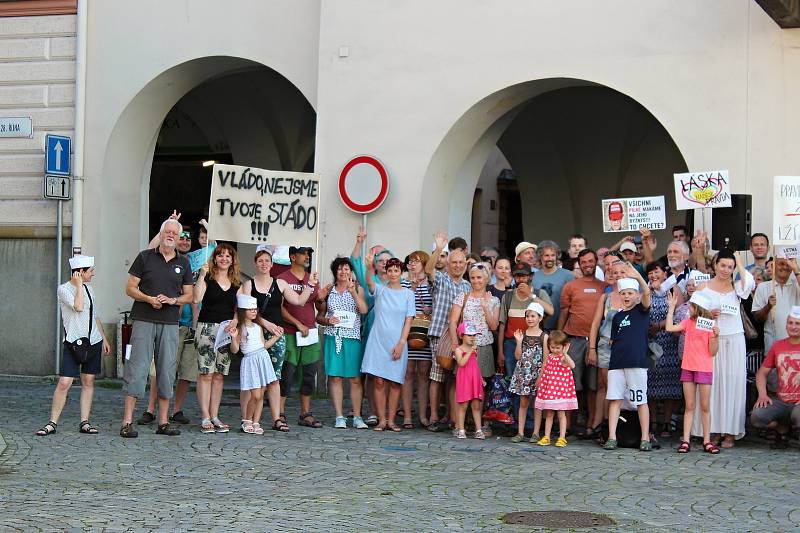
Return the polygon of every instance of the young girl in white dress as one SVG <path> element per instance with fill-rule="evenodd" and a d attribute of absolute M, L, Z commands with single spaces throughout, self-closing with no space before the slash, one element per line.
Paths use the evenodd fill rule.
<path fill-rule="evenodd" d="M 267 351 L 280 337 L 274 335 L 265 341 L 262 328 L 254 322 L 257 315 L 257 299 L 248 295 L 237 295 L 237 305 L 238 327 L 231 330 L 231 353 L 241 352 L 243 357 L 240 367 L 240 389 L 252 393 L 244 411 L 245 418 L 242 422 L 242 428 L 245 433 L 262 435 L 264 431 L 260 424 L 264 395 L 268 394 L 273 423 L 272 429 L 285 432 L 290 428 L 280 417 L 280 387 L 270 357 Z"/>

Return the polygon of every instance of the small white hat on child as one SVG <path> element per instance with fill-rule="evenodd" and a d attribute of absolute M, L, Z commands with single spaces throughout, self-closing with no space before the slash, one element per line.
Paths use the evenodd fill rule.
<path fill-rule="evenodd" d="M 542 305 L 536 302 L 532 302 L 527 306 L 526 311 L 532 311 L 536 313 L 540 316 L 540 318 L 544 316 L 544 310 Z"/>
<path fill-rule="evenodd" d="M 237 295 L 237 307 L 241 309 L 257 309 L 257 299 L 249 295 Z"/>
<path fill-rule="evenodd" d="M 90 268 L 94 266 L 94 257 L 90 256 L 80 255 L 70 257 L 69 261 L 70 267 L 72 270 L 84 268 Z"/>
<path fill-rule="evenodd" d="M 630 278 L 622 278 L 617 280 L 617 285 L 618 291 L 628 290 L 632 290 L 639 291 L 639 283 L 636 279 Z"/>
<path fill-rule="evenodd" d="M 800 306 L 792 306 L 791 310 L 790 311 L 789 316 L 796 319 L 800 319 Z"/>
<path fill-rule="evenodd" d="M 710 311 L 713 306 L 711 299 L 706 295 L 701 292 L 695 292 L 692 296 L 689 301 L 694 304 L 706 310 Z"/>

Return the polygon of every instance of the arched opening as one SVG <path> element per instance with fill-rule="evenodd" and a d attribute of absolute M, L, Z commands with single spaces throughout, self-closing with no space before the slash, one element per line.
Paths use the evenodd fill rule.
<path fill-rule="evenodd" d="M 436 210 L 424 206 L 434 195 L 423 197 L 423 228 L 448 226 L 450 233 L 468 236 L 474 249 L 489 245 L 499 245 L 502 253 L 513 255 L 514 246 L 523 239 L 535 242 L 547 238 L 564 243 L 570 234 L 578 232 L 587 236 L 591 244 L 601 245 L 617 241 L 622 235 L 602 234 L 601 201 L 606 198 L 665 195 L 667 211 L 667 229 L 656 236 L 668 241 L 670 226 L 691 221 L 691 213 L 674 210 L 672 173 L 686 171 L 688 165 L 673 139 L 658 119 L 636 100 L 608 87 L 583 80 L 567 79 L 548 79 L 529 82 L 509 87 L 480 101 L 457 121 L 436 151 L 427 172 L 425 186 L 438 190 L 450 201 L 447 220 L 434 220 Z"/>
<path fill-rule="evenodd" d="M 218 157 L 251 165 L 291 170 L 305 170 L 313 164 L 315 115 L 312 105 L 314 88 L 300 85 L 258 62 L 232 56 L 207 56 L 187 61 L 163 71 L 148 82 L 127 103 L 119 116 L 109 118 L 113 126 L 105 148 L 100 186 L 87 188 L 87 199 L 96 214 L 86 231 L 97 239 L 92 243 L 112 261 L 98 285 L 108 300 L 105 309 L 123 311 L 129 306 L 127 300 L 117 296 L 126 279 L 128 267 L 138 251 L 144 248 L 154 233 L 153 219 L 162 219 L 174 208 L 187 209 L 187 223 L 196 222 L 205 211 L 199 204 L 208 202 L 208 192 L 197 183 L 210 178 L 210 168 L 202 168 L 202 160 Z M 174 119 L 181 121 L 181 128 L 163 127 L 174 126 Z M 102 227 L 115 227 L 114 231 L 97 231 Z M 156 186 L 151 202 L 151 179 Z"/>
<path fill-rule="evenodd" d="M 149 183 L 149 230 L 152 235 L 174 208 L 182 213 L 181 222 L 195 229 L 200 219 L 208 217 L 212 162 L 245 165 L 278 170 L 312 172 L 313 168 L 316 114 L 301 92 L 285 78 L 273 70 L 262 66 L 253 66 L 214 78 L 195 87 L 179 100 L 167 114 L 161 126 L 156 143 Z"/>

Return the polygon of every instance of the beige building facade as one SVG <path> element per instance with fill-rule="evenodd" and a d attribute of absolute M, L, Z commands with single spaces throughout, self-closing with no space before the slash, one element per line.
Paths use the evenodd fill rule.
<path fill-rule="evenodd" d="M 204 157 L 272 169 L 316 172 L 322 176 L 320 266 L 350 249 L 361 218 L 341 206 L 335 182 L 345 162 L 359 154 L 375 155 L 389 168 L 391 186 L 387 202 L 369 218 L 369 238 L 399 252 L 429 247 L 436 228 L 471 239 L 473 246 L 504 243 L 512 223 L 525 240 L 564 239 L 577 230 L 597 246 L 617 239 L 601 232 L 601 198 L 665 195 L 669 226 L 686 222 L 686 212 L 674 211 L 673 172 L 729 169 L 734 193 L 753 195 L 753 230 L 770 232 L 772 176 L 800 173 L 800 102 L 800 29 L 783 28 L 754 0 L 550 3 L 546 2 L 306 0 L 216 2 L 211 0 L 183 2 L 92 0 L 77 3 L 77 14 L 0 18 L 0 116 L 33 116 L 33 139 L 0 139 L 0 265 L 14 283 L 3 289 L 14 308 L 4 308 L 0 373 L 52 373 L 55 209 L 40 197 L 44 132 L 75 135 L 76 199 L 66 203 L 67 249 L 74 245 L 97 258 L 96 290 L 104 322 L 113 325 L 130 303 L 123 290 L 130 262 L 150 238 L 155 221 L 173 208 L 202 213 L 202 200 L 187 200 L 203 186 L 200 179 L 184 193 L 166 188 L 170 180 L 193 179 L 197 161 Z M 510 216 L 502 198 L 512 188 L 519 197 L 519 215 Z M 710 215 L 697 213 L 693 226 L 710 228 Z M 21 336 L 8 325 L 26 316 Z M 24 362 L 11 363 L 9 354 L 25 354 Z M 246 264 L 253 247 L 240 246 Z M 514 174 L 513 186 L 497 178 Z"/>

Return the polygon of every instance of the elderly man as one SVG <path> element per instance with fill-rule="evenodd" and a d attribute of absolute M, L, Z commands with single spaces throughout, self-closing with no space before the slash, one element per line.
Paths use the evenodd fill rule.
<path fill-rule="evenodd" d="M 557 262 L 560 252 L 558 244 L 550 240 L 546 240 L 539 243 L 537 253 L 541 267 L 533 281 L 533 287 L 537 290 L 544 290 L 548 295 L 553 305 L 553 314 L 544 321 L 543 327 L 548 330 L 556 329 L 560 308 L 561 291 L 566 284 L 574 279 L 571 272 L 558 266 Z"/>
<path fill-rule="evenodd" d="M 670 274 L 666 280 L 662 283 L 660 290 L 661 294 L 671 289 L 676 286 L 679 287 L 683 295 L 686 296 L 686 285 L 691 275 L 694 278 L 703 273 L 689 268 L 690 249 L 685 240 L 674 240 L 667 246 L 666 259 Z M 648 263 L 653 260 L 652 255 L 655 245 L 655 241 L 653 236 L 650 231 L 646 229 L 641 230 L 644 243 L 645 258 Z"/>
<path fill-rule="evenodd" d="M 750 250 L 754 258 L 754 262 L 744 267 L 749 271 L 756 266 L 765 267 L 769 256 L 769 239 L 767 235 L 763 233 L 756 233 L 751 236 L 750 246 Z"/>
<path fill-rule="evenodd" d="M 130 268 L 126 292 L 134 301 L 131 312 L 132 328 L 130 357 L 125 364 L 123 380 L 124 412 L 120 435 L 125 438 L 134 438 L 139 435 L 132 425 L 133 413 L 137 399 L 144 394 L 151 362 L 155 356 L 158 389 L 158 434 L 173 436 L 181 434 L 179 430 L 171 428 L 168 419 L 169 400 L 172 396 L 177 363 L 176 359 L 179 337 L 179 318 L 181 306 L 191 302 L 193 293 L 192 274 L 188 259 L 176 251 L 178 238 L 184 228 L 177 220 L 168 219 L 161 225 L 159 247 L 154 249 L 147 249 L 139 253 Z"/>
<path fill-rule="evenodd" d="M 770 282 L 763 282 L 757 287 L 753 298 L 752 311 L 756 320 L 764 323 L 764 345 L 765 353 L 769 351 L 775 341 L 786 338 L 788 333 L 785 327 L 787 317 L 794 306 L 800 305 L 800 284 L 798 280 L 800 269 L 795 259 L 780 258 L 775 260 L 774 267 L 774 279 Z"/>
<path fill-rule="evenodd" d="M 436 246 L 425 267 L 426 274 L 433 279 L 433 308 L 430 326 L 428 331 L 432 353 L 435 354 L 440 337 L 448 325 L 449 316 L 454 299 L 462 293 L 467 293 L 472 289 L 469 281 L 462 279 L 466 269 L 466 256 L 460 248 L 452 248 L 453 242 L 448 243 L 446 233 L 440 231 L 435 234 L 435 242 Z M 439 415 L 438 410 L 442 385 L 446 383 L 448 403 L 451 416 L 455 415 L 454 402 L 454 387 L 453 374 L 440 366 L 436 361 L 434 356 L 430 376 L 430 399 L 431 413 L 429 430 L 436 432 L 446 429 L 445 425 L 439 422 Z M 441 253 L 446 244 L 450 249 L 445 272 L 435 270 L 436 259 Z"/>
<path fill-rule="evenodd" d="M 198 355 L 194 345 L 193 310 L 191 305 L 183 305 L 181 309 L 179 328 L 179 335 L 178 350 L 176 355 L 177 367 L 177 381 L 173 414 L 169 419 L 172 423 L 187 424 L 192 421 L 183 413 L 183 405 L 191 384 L 197 382 L 198 370 L 197 360 Z M 147 409 L 136 422 L 140 425 L 146 425 L 156 420 L 154 415 L 157 399 L 157 382 L 155 365 L 151 363 L 150 374 L 150 391 Z M 188 226 L 184 226 L 177 242 L 176 248 L 179 253 L 185 255 L 189 254 L 192 244 L 192 236 Z M 148 248 L 157 248 L 159 244 L 159 235 L 156 235 Z M 190 266 L 194 266 L 190 256 Z M 197 273 L 193 270 L 193 276 Z"/>
<path fill-rule="evenodd" d="M 773 428 L 777 433 L 778 437 L 773 447 L 788 448 L 789 433 L 792 427 L 800 427 L 800 306 L 793 306 L 784 324 L 789 337 L 773 344 L 756 375 L 756 382 L 758 397 L 751 415 L 751 424 L 757 428 Z M 778 384 L 776 398 L 772 398 L 768 395 L 766 381 L 773 368 L 777 371 Z"/>

